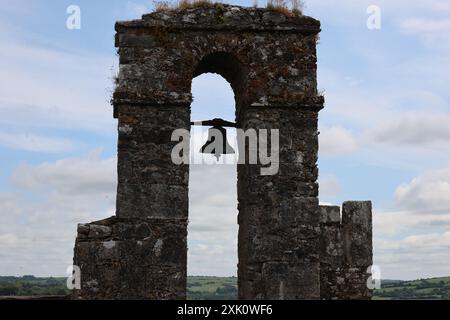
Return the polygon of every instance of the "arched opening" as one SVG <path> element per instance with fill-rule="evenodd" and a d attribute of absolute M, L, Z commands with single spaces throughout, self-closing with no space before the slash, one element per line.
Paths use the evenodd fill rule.
<path fill-rule="evenodd" d="M 201 146 L 208 140 L 208 127 L 192 126 L 191 131 L 191 158 L 189 188 L 188 262 L 188 276 L 204 276 L 237 277 L 238 249 L 238 227 L 237 218 L 238 214 L 237 187 L 237 155 L 225 155 L 217 162 L 213 155 L 205 155 L 200 153 Z M 191 121 L 198 121 L 219 118 L 235 122 L 235 113 L 238 109 L 240 93 L 242 91 L 241 72 L 236 59 L 226 53 L 219 53 L 205 57 L 199 64 L 193 76 L 192 91 L 194 101 L 191 107 Z M 233 148 L 238 152 L 235 129 L 227 128 L 228 140 Z"/>
<path fill-rule="evenodd" d="M 211 73 L 221 75 L 226 80 L 233 90 L 234 95 L 236 119 L 239 117 L 239 112 L 243 105 L 245 97 L 244 98 L 245 78 L 245 71 L 244 67 L 237 58 L 230 54 L 225 52 L 219 52 L 208 55 L 201 60 L 194 72 L 193 77 L 194 79 L 202 74 Z M 213 112 L 215 110 L 210 108 Z"/>

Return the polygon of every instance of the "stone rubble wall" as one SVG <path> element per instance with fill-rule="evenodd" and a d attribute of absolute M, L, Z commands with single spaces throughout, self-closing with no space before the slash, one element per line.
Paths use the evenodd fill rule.
<path fill-rule="evenodd" d="M 318 299 L 320 295 L 319 278 L 319 231 L 317 168 L 317 111 L 306 111 L 299 108 L 279 108 L 275 109 L 249 108 L 244 122 L 250 128 L 280 128 L 280 166 L 278 174 L 274 176 L 263 176 L 259 174 L 260 166 L 244 165 L 238 167 L 239 223 L 239 272 L 238 277 L 241 299 Z"/>
<path fill-rule="evenodd" d="M 259 9 L 224 5 L 225 11 L 212 8 L 200 8 L 181 11 L 157 12 L 145 16 L 143 20 L 116 23 L 116 42 L 120 59 L 120 73 L 113 99 L 116 108 L 123 104 L 170 105 L 189 106 L 192 101 L 191 84 L 193 76 L 199 75 L 198 68 L 204 58 L 215 53 L 226 53 L 232 55 L 241 65 L 240 71 L 225 62 L 216 64 L 216 69 L 207 71 L 219 73 L 233 86 L 238 104 L 270 107 L 283 106 L 323 108 L 323 98 L 317 95 L 316 35 L 320 32 L 320 22 L 309 17 L 287 17 L 280 13 Z M 240 24 L 253 26 L 245 29 L 238 28 Z M 281 20 L 285 27 L 280 27 Z"/>
<path fill-rule="evenodd" d="M 76 298 L 89 299 L 186 299 L 187 259 L 188 184 L 189 178 L 188 165 L 175 166 L 171 160 L 171 154 L 176 142 L 170 142 L 173 130 L 182 128 L 189 129 L 190 115 L 190 108 L 157 106 L 122 106 L 118 111 L 118 181 L 116 217 L 99 222 L 79 226 L 75 250 L 74 264 L 81 268 L 82 290 L 76 293 Z"/>
<path fill-rule="evenodd" d="M 82 289 L 73 291 L 73 299 L 95 300 L 102 299 L 110 300 L 135 299 L 166 300 L 186 299 L 186 277 L 185 267 L 186 261 L 186 255 L 180 255 L 179 247 L 186 247 L 186 222 L 178 220 L 174 221 L 166 219 L 136 219 L 132 220 L 113 217 L 109 219 L 89 224 L 80 224 L 78 228 L 78 237 L 76 241 L 74 261 L 81 270 Z"/>
<path fill-rule="evenodd" d="M 354 201 L 344 202 L 342 209 L 342 218 L 341 220 L 340 207 L 332 206 L 320 206 L 321 243 L 320 246 L 320 265 L 321 299 L 327 300 L 346 299 L 371 299 L 373 292 L 368 287 L 368 280 L 371 275 L 369 269 L 373 265 L 372 224 L 372 205 L 370 201 L 360 202 Z"/>

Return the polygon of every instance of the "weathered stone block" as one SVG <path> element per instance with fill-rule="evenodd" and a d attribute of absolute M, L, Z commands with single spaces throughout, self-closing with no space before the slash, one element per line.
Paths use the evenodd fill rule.
<path fill-rule="evenodd" d="M 292 264 L 280 262 L 268 262 L 263 264 L 262 273 L 262 278 L 265 279 L 264 285 L 265 295 L 262 299 L 288 300 L 309 299 L 319 299 L 320 295 L 320 288 L 316 285 L 319 281 L 319 270 L 320 268 L 318 259 L 314 261 L 305 261 L 301 263 Z"/>
<path fill-rule="evenodd" d="M 186 283 L 187 220 L 153 219 L 119 219 L 113 218 L 86 225 L 80 229 L 84 234 L 78 237 L 75 247 L 74 264 L 81 268 L 82 289 L 74 292 L 74 299 L 184 299 Z M 86 236 L 86 227 L 89 227 L 89 236 Z"/>
<path fill-rule="evenodd" d="M 155 184 L 140 185 L 124 184 L 119 186 L 118 191 L 117 200 L 120 204 L 117 209 L 117 216 L 121 218 L 133 218 L 144 219 L 153 218 L 186 219 L 188 215 L 188 191 L 186 187 L 177 185 Z"/>
<path fill-rule="evenodd" d="M 330 223 L 333 224 L 335 223 L 340 224 L 341 220 L 340 213 L 340 207 L 336 206 L 320 206 L 320 222 L 326 224 Z"/>
<path fill-rule="evenodd" d="M 344 244 L 346 263 L 349 265 L 357 267 L 368 267 L 372 265 L 372 205 L 370 201 L 363 202 L 346 202 L 343 204 L 342 217 Z"/>
<path fill-rule="evenodd" d="M 321 224 L 320 274 L 321 280 L 321 299 L 370 299 L 372 296 L 372 291 L 368 288 L 367 281 L 370 276 L 368 272 L 369 268 L 372 264 L 372 215 L 371 202 L 345 202 L 342 208 L 342 222 L 341 224 L 340 207 L 324 206 L 320 206 Z"/>

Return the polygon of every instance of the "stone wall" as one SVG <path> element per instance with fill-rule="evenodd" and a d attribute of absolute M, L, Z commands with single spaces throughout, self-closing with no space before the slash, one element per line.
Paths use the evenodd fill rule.
<path fill-rule="evenodd" d="M 82 289 L 74 291 L 74 299 L 150 299 L 154 300 L 167 299 L 184 299 L 186 287 L 186 255 L 180 252 L 180 248 L 186 247 L 186 222 L 182 220 L 160 219 L 122 219 L 114 217 L 103 221 L 79 225 L 74 258 L 75 263 L 81 270 Z"/>
<path fill-rule="evenodd" d="M 271 10 L 218 4 L 211 6 L 151 13 L 138 20 L 116 23 L 116 43 L 120 60 L 120 70 L 113 98 L 114 115 L 118 120 L 118 187 L 116 216 L 107 220 L 80 226 L 75 247 L 74 264 L 81 268 L 82 289 L 73 293 L 77 299 L 184 299 L 186 295 L 186 274 L 189 166 L 171 163 L 171 151 L 176 142 L 171 142 L 171 134 L 176 129 L 190 129 L 191 84 L 193 77 L 209 72 L 221 74 L 232 85 L 236 100 L 236 121 L 239 129 L 280 129 L 279 172 L 273 176 L 261 176 L 259 165 L 238 165 L 239 235 L 239 298 L 244 299 L 319 299 L 321 295 L 321 230 L 318 195 L 318 115 L 325 101 L 317 92 L 316 42 L 321 22 L 306 16 L 290 16 Z M 355 220 L 352 229 L 340 232 L 358 243 L 364 240 L 366 229 Z M 346 249 L 354 259 L 362 247 L 352 245 Z M 346 275 L 359 276 L 358 269 L 346 268 Z M 329 258 L 323 265 L 333 271 L 333 259 Z M 352 261 L 351 265 L 359 269 L 366 261 Z"/>
<path fill-rule="evenodd" d="M 317 138 L 317 111 L 309 111 L 302 108 L 277 108 L 273 109 L 249 108 L 246 114 L 245 124 L 250 128 L 280 128 L 280 166 L 278 174 L 274 176 L 260 176 L 258 166 L 238 165 L 239 227 L 239 268 L 238 279 L 241 299 L 318 299 L 320 295 L 319 278 L 319 230 L 317 168 L 316 164 L 318 143 Z"/>
<path fill-rule="evenodd" d="M 188 182 L 189 178 L 188 165 L 174 166 L 171 160 L 172 149 L 177 142 L 170 142 L 173 130 L 181 128 L 189 128 L 190 118 L 190 108 L 162 106 L 157 108 L 150 106 L 134 106 L 123 105 L 117 110 L 118 124 L 118 184 L 116 217 L 107 220 L 79 226 L 75 249 L 74 264 L 81 268 L 82 290 L 75 293 L 76 298 L 85 299 L 184 299 L 186 294 L 187 236 L 188 202 Z"/>
<path fill-rule="evenodd" d="M 320 206 L 321 241 L 320 248 L 320 265 L 321 299 L 329 300 L 342 299 L 371 299 L 373 291 L 368 288 L 368 281 L 371 274 L 368 272 L 373 263 L 372 258 L 372 205 L 370 201 L 362 202 L 353 202 L 344 202 L 342 209 L 342 220 L 340 213 L 340 207 L 330 206 Z"/>

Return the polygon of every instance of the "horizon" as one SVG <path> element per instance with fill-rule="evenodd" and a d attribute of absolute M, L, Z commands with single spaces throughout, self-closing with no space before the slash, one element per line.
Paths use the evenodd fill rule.
<path fill-rule="evenodd" d="M 446 278 L 450 278 L 450 274 L 449 276 L 444 276 L 425 278 L 408 279 L 404 280 L 399 279 L 383 278 L 382 277 L 381 281 L 396 281 L 409 282 L 423 280 L 429 280 Z M 0 275 L 0 278 L 3 277 L 19 278 L 32 277 L 38 279 L 45 279 L 49 278 L 60 279 L 66 279 L 69 277 L 65 276 L 49 276 L 43 277 L 32 275 L 13 276 L 9 275 Z M 233 278 L 237 279 L 239 277 L 235 276 L 214 276 L 194 275 L 188 275 L 187 278 L 193 278 L 197 277 L 206 278 Z"/>
<path fill-rule="evenodd" d="M 374 263 L 381 267 L 381 278 L 408 281 L 449 276 L 450 270 L 450 94 L 448 87 L 450 80 L 450 3 L 442 0 L 396 1 L 378 0 L 377 4 L 381 10 L 381 29 L 371 30 L 366 26 L 372 1 L 349 0 L 334 7 L 331 0 L 306 1 L 304 13 L 323 22 L 318 49 L 318 87 L 325 92 L 326 106 L 320 113 L 319 183 L 321 203 L 341 205 L 346 200 L 373 200 Z M 117 178 L 117 126 L 109 101 L 119 63 L 114 46 L 114 21 L 135 19 L 153 10 L 148 0 L 73 1 L 18 0 L 0 7 L 0 63 L 2 68 L 0 94 L 0 235 L 0 274 L 35 274 L 40 277 L 52 274 L 65 274 L 72 261 L 77 224 L 100 220 L 114 215 Z M 236 169 L 234 165 L 192 166 L 190 181 L 188 273 L 237 276 L 237 212 Z M 192 120 L 215 118 L 233 120 L 235 111 L 234 94 L 229 84 L 219 75 L 205 74 L 193 80 Z M 66 27 L 67 8 L 75 2 L 81 9 L 81 30 L 71 30 Z M 254 1 L 229 1 L 228 3 L 252 6 Z M 203 132 L 194 138 L 202 140 Z"/>

